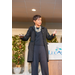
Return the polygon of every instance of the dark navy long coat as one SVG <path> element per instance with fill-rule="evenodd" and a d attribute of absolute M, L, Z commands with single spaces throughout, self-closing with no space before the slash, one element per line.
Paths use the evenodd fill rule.
<path fill-rule="evenodd" d="M 27 62 L 32 62 L 33 60 L 33 53 L 34 55 L 33 51 L 34 52 L 33 48 L 34 50 L 34 46 L 35 36 L 35 30 L 34 25 L 32 26 L 30 26 L 26 34 L 23 38 L 20 38 L 24 41 L 27 41 L 29 38 L 30 36 L 30 41 L 28 47 L 28 53 Z M 47 63 L 49 60 L 48 50 L 48 46 L 47 43 L 48 45 L 46 38 L 49 40 L 53 39 L 56 35 L 53 36 L 53 34 L 50 35 L 47 30 L 48 29 L 42 26 L 41 27 L 41 28 L 43 39 L 46 52 L 47 58 Z"/>

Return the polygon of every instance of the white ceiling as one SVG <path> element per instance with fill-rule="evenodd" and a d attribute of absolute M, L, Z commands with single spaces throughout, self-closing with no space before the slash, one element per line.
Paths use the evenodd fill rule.
<path fill-rule="evenodd" d="M 37 14 L 41 15 L 43 19 L 43 22 L 55 22 L 62 23 L 62 0 L 12 0 L 12 21 L 27 22 L 32 22 L 32 17 Z M 35 8 L 37 10 L 35 12 L 31 11 L 32 8 Z"/>

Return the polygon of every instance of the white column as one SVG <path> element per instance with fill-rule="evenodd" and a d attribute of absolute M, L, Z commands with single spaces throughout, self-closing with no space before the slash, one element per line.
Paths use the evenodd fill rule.
<path fill-rule="evenodd" d="M 28 51 L 29 39 L 25 45 L 26 46 L 25 51 L 25 57 L 24 68 L 24 73 L 22 74 L 26 75 L 30 75 L 28 71 L 28 62 L 27 61 Z"/>

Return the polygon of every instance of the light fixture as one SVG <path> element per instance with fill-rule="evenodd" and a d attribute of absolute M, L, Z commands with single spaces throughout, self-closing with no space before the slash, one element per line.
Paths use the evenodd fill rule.
<path fill-rule="evenodd" d="M 32 11 L 36 11 L 36 9 L 32 9 Z"/>

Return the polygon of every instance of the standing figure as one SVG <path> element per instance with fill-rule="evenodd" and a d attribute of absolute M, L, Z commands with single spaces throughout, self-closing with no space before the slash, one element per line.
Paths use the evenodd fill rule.
<path fill-rule="evenodd" d="M 48 66 L 49 57 L 48 52 L 48 48 L 47 44 L 48 44 L 46 39 L 51 40 L 56 36 L 56 32 L 58 31 L 55 30 L 52 35 L 49 34 L 47 30 L 47 28 L 46 28 L 41 25 L 42 23 L 42 17 L 39 15 L 34 15 L 33 18 L 34 25 L 29 27 L 29 28 L 26 34 L 23 38 L 20 38 L 24 41 L 27 41 L 29 38 L 30 36 L 30 41 L 28 47 L 28 53 L 27 62 L 30 62 L 31 63 L 32 75 L 38 75 L 38 63 L 40 62 L 41 67 L 42 75 L 49 75 Z"/>

